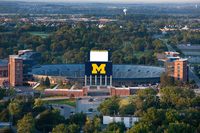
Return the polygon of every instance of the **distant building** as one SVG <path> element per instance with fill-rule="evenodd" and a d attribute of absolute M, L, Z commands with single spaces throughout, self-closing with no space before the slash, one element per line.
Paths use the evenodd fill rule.
<path fill-rule="evenodd" d="M 69 97 L 74 98 L 80 97 L 87 96 L 87 88 L 84 88 L 80 89 L 76 89 L 72 90 L 68 89 L 45 89 L 44 93 L 45 95 L 54 96 L 65 96 Z"/>
<path fill-rule="evenodd" d="M 184 81 L 188 81 L 188 72 L 187 59 L 181 59 L 174 61 L 174 78 L 177 80 Z"/>
<path fill-rule="evenodd" d="M 59 89 L 59 86 L 58 89 L 45 89 L 44 94 L 46 95 L 53 96 L 57 95 L 58 96 L 77 97 L 92 96 L 127 96 L 131 95 L 136 94 L 137 91 L 142 89 L 153 88 L 149 86 L 145 87 L 101 87 L 97 89 L 96 89 L 92 87 L 75 88 L 73 89 Z"/>
<path fill-rule="evenodd" d="M 32 74 L 28 74 L 32 71 L 32 68 L 38 64 L 40 62 L 41 58 L 41 54 L 32 50 L 28 49 L 26 50 L 20 50 L 18 51 L 18 55 L 21 59 L 22 57 L 23 63 L 23 79 L 25 82 L 31 80 L 33 80 Z"/>
<path fill-rule="evenodd" d="M 9 60 L 0 60 L 0 86 L 7 86 L 9 85 L 11 86 L 24 85 L 22 84 L 30 80 L 33 80 L 32 76 L 33 75 L 28 73 L 32 71 L 32 67 L 36 65 L 37 65 L 41 58 L 41 54 L 37 52 L 35 52 L 31 50 L 20 50 L 19 52 L 18 50 L 18 55 L 11 55 L 9 56 Z"/>
<path fill-rule="evenodd" d="M 6 60 L 0 60 L 0 86 L 4 85 L 4 86 L 8 84 L 8 61 Z"/>
<path fill-rule="evenodd" d="M 165 65 L 165 70 L 168 75 L 169 76 L 173 77 L 176 81 L 177 80 L 185 82 L 188 81 L 188 68 L 187 61 L 188 63 L 187 59 L 184 59 L 180 57 L 178 52 L 172 52 L 168 51 L 170 52 L 165 52 L 165 55 L 163 59 L 159 59 L 163 61 L 164 61 Z"/>
<path fill-rule="evenodd" d="M 180 49 L 182 53 L 183 53 L 186 58 L 188 58 L 188 62 L 196 64 L 199 64 L 200 62 L 200 45 L 198 44 L 193 44 L 187 43 L 189 44 L 181 44 L 177 45 L 178 49 Z"/>
<path fill-rule="evenodd" d="M 127 128 L 131 128 L 135 123 L 139 121 L 139 117 L 129 116 L 103 116 L 103 124 L 106 125 L 107 125 L 114 122 L 120 122 L 124 123 L 125 127 Z"/>
<path fill-rule="evenodd" d="M 128 96 L 132 93 L 130 93 L 130 88 L 126 88 L 120 87 L 121 88 L 116 88 L 112 87 L 114 88 L 110 88 L 110 95 L 113 96 Z"/>
<path fill-rule="evenodd" d="M 10 55 L 9 58 L 8 71 L 9 75 L 8 73 L 9 85 L 12 86 L 18 86 L 23 85 L 23 62 L 22 58 L 21 58 L 17 55 Z"/>

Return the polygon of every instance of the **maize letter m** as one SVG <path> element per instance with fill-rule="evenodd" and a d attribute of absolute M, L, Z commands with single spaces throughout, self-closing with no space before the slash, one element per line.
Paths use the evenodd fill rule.
<path fill-rule="evenodd" d="M 99 66 L 96 64 L 92 64 L 92 74 L 98 74 L 98 73 L 102 74 L 106 74 L 106 69 L 105 71 L 106 65 L 107 64 L 100 64 L 100 66 Z"/>

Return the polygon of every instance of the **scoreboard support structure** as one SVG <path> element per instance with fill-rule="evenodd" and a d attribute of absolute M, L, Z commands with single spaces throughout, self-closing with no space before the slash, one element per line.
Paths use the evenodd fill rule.
<path fill-rule="evenodd" d="M 90 61 L 89 61 L 85 63 L 85 86 L 97 87 L 98 88 L 102 86 L 103 87 L 112 86 L 112 61 L 109 61 L 109 57 L 108 52 L 107 50 L 94 50 L 90 51 Z"/>

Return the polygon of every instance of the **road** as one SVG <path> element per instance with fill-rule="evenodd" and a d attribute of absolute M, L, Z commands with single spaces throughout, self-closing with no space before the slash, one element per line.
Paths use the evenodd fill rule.
<path fill-rule="evenodd" d="M 105 98 L 95 98 L 93 97 L 91 98 L 77 99 L 76 104 L 76 113 L 80 113 L 81 112 L 86 113 L 88 117 L 93 118 L 94 116 L 99 114 L 99 112 L 97 110 L 98 107 L 102 102 Z"/>
<path fill-rule="evenodd" d="M 42 98 L 42 100 L 46 101 L 57 100 L 61 100 L 70 99 L 70 97 L 66 97 L 60 96 L 61 97 L 57 96 L 59 97 L 50 97 Z M 93 97 L 91 98 L 96 98 L 100 99 L 103 98 L 103 99 L 111 97 L 110 95 L 106 96 L 86 96 L 80 97 L 78 98 L 87 99 Z"/>
<path fill-rule="evenodd" d="M 71 115 L 75 113 L 75 108 L 71 106 L 64 104 L 65 105 L 57 104 L 51 104 L 52 108 L 60 110 L 60 115 L 64 116 L 65 118 L 69 118 Z"/>
<path fill-rule="evenodd" d="M 99 111 L 98 113 L 97 109 L 101 102 L 105 100 L 105 98 L 111 97 L 109 96 L 96 96 L 94 97 L 88 96 L 86 97 L 78 98 L 76 101 L 76 107 L 73 107 L 65 104 L 61 105 L 63 104 L 49 104 L 55 109 L 56 109 L 60 110 L 60 114 L 66 118 L 69 118 L 72 114 L 76 113 L 80 113 L 82 112 L 86 114 L 87 114 L 88 117 L 93 118 L 94 116 L 99 114 Z M 69 99 L 69 97 L 52 97 L 48 98 L 44 98 L 41 100 L 47 101 L 56 100 L 60 100 Z"/>
<path fill-rule="evenodd" d="M 200 79 L 199 79 L 197 75 L 196 77 L 196 74 L 192 71 L 190 67 L 189 68 L 189 78 L 193 80 L 194 80 L 200 90 Z"/>

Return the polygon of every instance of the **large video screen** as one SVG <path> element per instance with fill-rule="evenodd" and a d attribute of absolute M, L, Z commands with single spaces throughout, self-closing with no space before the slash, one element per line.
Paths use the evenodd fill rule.
<path fill-rule="evenodd" d="M 106 50 L 94 50 L 90 51 L 90 62 L 108 62 L 108 51 Z"/>

